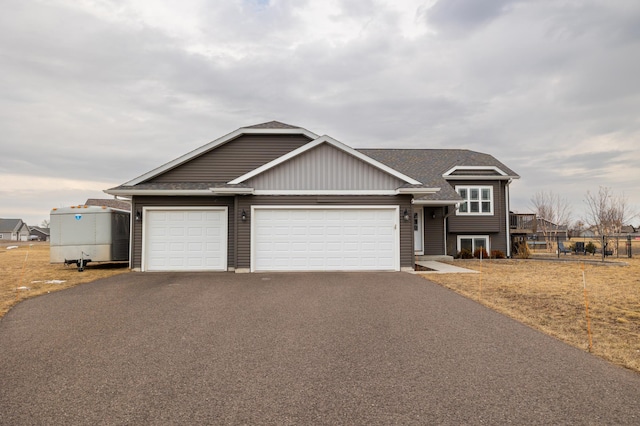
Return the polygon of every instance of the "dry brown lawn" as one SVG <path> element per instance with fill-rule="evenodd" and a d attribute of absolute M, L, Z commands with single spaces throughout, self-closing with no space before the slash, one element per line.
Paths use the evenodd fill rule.
<path fill-rule="evenodd" d="M 532 259 L 526 260 L 454 260 L 453 265 L 481 271 L 481 274 L 428 274 L 425 278 L 440 284 L 491 308 L 584 350 L 590 349 L 586 306 L 588 306 L 591 334 L 591 352 L 614 363 L 640 372 L 640 259 L 613 259 L 606 263 L 584 264 L 579 261 L 580 256 L 569 257 L 568 261 Z M 591 256 L 582 259 L 595 260 Z M 585 282 L 587 291 L 585 300 Z"/>
<path fill-rule="evenodd" d="M 89 263 L 83 272 L 78 272 L 75 265 L 67 267 L 61 264 L 49 264 L 49 243 L 41 242 L 30 243 L 22 242 L 3 242 L 0 246 L 0 318 L 6 314 L 10 308 L 21 300 L 104 278 L 129 271 L 127 264 L 93 264 Z M 19 246 L 13 249 L 6 249 L 13 246 Z"/>

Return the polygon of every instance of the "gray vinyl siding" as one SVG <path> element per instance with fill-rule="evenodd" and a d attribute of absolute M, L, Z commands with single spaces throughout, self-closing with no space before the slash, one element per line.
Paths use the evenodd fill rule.
<path fill-rule="evenodd" d="M 440 255 L 444 254 L 444 215 L 442 207 L 425 207 L 424 210 L 423 220 L 424 238 L 424 255 Z M 433 218 L 434 213 L 436 217 Z"/>
<path fill-rule="evenodd" d="M 448 254 L 455 255 L 457 252 L 457 237 L 460 235 L 488 235 L 490 239 L 490 250 L 498 250 L 507 253 L 506 208 L 506 193 L 505 189 L 506 181 L 451 181 L 452 186 L 492 186 L 494 199 L 494 214 L 491 216 L 468 216 L 452 215 L 448 220 L 448 239 L 447 244 Z"/>
<path fill-rule="evenodd" d="M 202 182 L 228 182 L 252 170 L 302 146 L 310 141 L 305 135 L 243 135 L 166 172 L 148 181 L 155 183 Z"/>
<path fill-rule="evenodd" d="M 224 206 L 228 207 L 228 229 L 227 264 L 230 268 L 235 267 L 235 239 L 234 234 L 235 228 L 234 197 L 167 197 L 137 196 L 132 198 L 132 245 L 131 268 L 141 268 L 142 254 L 142 226 L 143 222 L 135 221 L 136 211 L 142 212 L 143 207 L 153 206 L 154 207 L 170 207 L 215 206 Z"/>
<path fill-rule="evenodd" d="M 318 146 L 290 160 L 247 181 L 248 185 L 258 190 L 262 189 L 277 190 L 393 190 L 401 186 L 404 182 L 393 176 L 337 148 L 325 143 Z"/>
<path fill-rule="evenodd" d="M 406 209 L 411 212 L 411 196 L 402 196 L 276 196 L 250 196 L 238 197 L 237 216 L 244 209 L 247 215 L 247 222 L 238 221 L 237 238 L 237 268 L 250 268 L 250 259 L 251 237 L 250 233 L 251 205 L 383 205 L 398 205 L 401 217 Z M 413 228 L 411 220 L 406 222 L 400 217 L 400 267 L 414 267 Z"/>
<path fill-rule="evenodd" d="M 494 207 L 494 214 L 490 216 L 482 215 L 475 216 L 473 215 L 462 215 L 454 214 L 449 219 L 449 232 L 460 234 L 468 233 L 483 234 L 499 232 L 506 226 L 505 211 L 504 187 L 500 181 L 457 181 L 451 182 L 452 186 L 493 186 Z"/>

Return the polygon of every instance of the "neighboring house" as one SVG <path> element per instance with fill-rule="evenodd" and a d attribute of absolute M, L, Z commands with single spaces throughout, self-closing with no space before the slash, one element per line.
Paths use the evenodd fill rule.
<path fill-rule="evenodd" d="M 586 238 L 593 238 L 597 237 L 597 233 L 595 227 L 592 227 L 581 230 L 577 236 L 577 237 Z"/>
<path fill-rule="evenodd" d="M 530 244 L 536 245 L 540 248 L 547 248 L 547 243 L 551 243 L 551 248 L 555 247 L 555 243 L 559 240 L 563 242 L 569 240 L 569 233 L 567 225 L 559 225 L 548 220 L 536 216 L 536 222 L 535 227 L 532 228 L 529 224 L 524 227 L 535 229 L 536 231 L 529 235 Z"/>
<path fill-rule="evenodd" d="M 30 233 L 29 228 L 21 219 L 0 219 L 0 240 L 9 241 L 27 241 L 29 237 Z"/>
<path fill-rule="evenodd" d="M 636 227 L 632 225 L 623 225 L 620 233 L 614 233 L 610 235 L 607 235 L 607 237 L 622 237 L 626 238 L 629 234 L 633 239 L 639 235 L 640 228 Z M 594 226 L 582 230 L 577 236 L 583 238 L 600 238 L 601 236 L 598 232 L 596 227 Z"/>
<path fill-rule="evenodd" d="M 29 227 L 30 233 L 29 239 L 36 239 L 39 241 L 49 241 L 50 237 L 50 229 L 48 228 L 36 227 Z"/>
<path fill-rule="evenodd" d="M 276 121 L 239 129 L 106 192 L 111 195 L 131 198 L 132 210 L 131 268 L 146 271 L 177 270 L 291 271 L 344 270 L 413 270 L 416 253 L 428 255 L 454 255 L 465 247 L 471 250 L 481 247 L 510 254 L 509 207 L 509 183 L 520 176 L 491 156 L 467 150 L 443 149 L 354 149 L 328 136 L 320 136 L 305 129 Z"/>

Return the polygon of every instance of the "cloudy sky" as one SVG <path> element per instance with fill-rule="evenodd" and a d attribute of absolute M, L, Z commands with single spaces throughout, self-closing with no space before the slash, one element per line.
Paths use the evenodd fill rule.
<path fill-rule="evenodd" d="M 21 218 L 31 225 L 39 225 L 52 208 L 82 203 L 88 198 L 107 198 L 102 190 L 118 185 L 240 127 L 272 120 L 298 125 L 319 134 L 327 134 L 355 148 L 465 148 L 492 154 L 522 176 L 512 187 L 512 209 L 522 212 L 531 210 L 531 199 L 538 190 L 553 191 L 571 202 L 576 220 L 583 215 L 585 193 L 605 186 L 626 197 L 633 210 L 640 210 L 640 4 L 635 0 L 391 0 L 180 0 L 3 0 L 0 18 L 0 217 Z"/>

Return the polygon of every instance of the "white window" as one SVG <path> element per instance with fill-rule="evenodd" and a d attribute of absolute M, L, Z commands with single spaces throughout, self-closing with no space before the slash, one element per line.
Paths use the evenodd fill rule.
<path fill-rule="evenodd" d="M 457 237 L 458 241 L 458 251 L 462 251 L 464 249 L 469 250 L 470 253 L 474 253 L 478 249 L 482 247 L 489 253 L 490 252 L 489 241 L 489 237 L 486 235 L 461 235 Z"/>
<path fill-rule="evenodd" d="M 458 215 L 493 215 L 493 187 L 489 186 L 456 186 L 456 190 L 463 199 L 457 212 Z"/>

